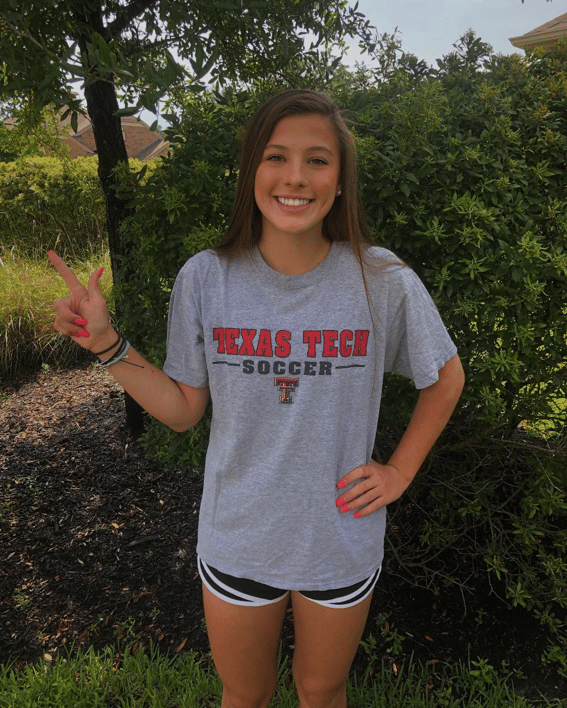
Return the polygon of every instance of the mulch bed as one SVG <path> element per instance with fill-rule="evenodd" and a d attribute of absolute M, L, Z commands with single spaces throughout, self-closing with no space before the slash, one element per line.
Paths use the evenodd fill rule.
<path fill-rule="evenodd" d="M 208 652 L 195 552 L 201 477 L 188 471 L 167 469 L 149 460 L 124 427 L 123 395 L 109 373 L 84 366 L 71 371 L 29 374 L 2 386 L 0 397 L 0 661 L 21 664 L 55 656 L 64 646 L 102 646 L 128 640 L 146 644 L 151 640 L 170 653 L 191 649 Z M 538 661 L 546 642 L 545 630 L 529 616 L 490 597 L 482 589 L 464 605 L 459 591 L 447 589 L 436 595 L 405 582 L 387 564 L 374 597 L 367 628 L 378 640 L 375 652 L 395 671 L 401 660 L 410 655 L 430 663 L 482 657 L 499 669 L 503 660 L 528 677 L 520 683 L 527 696 L 538 697 L 540 691 L 550 699 L 567 697 L 567 683 Z M 404 640 L 401 651 L 391 652 L 393 642 L 382 635 L 376 617 L 386 618 L 390 639 L 395 633 Z M 283 631 L 283 649 L 289 655 L 293 645 L 293 620 L 290 612 Z M 353 667 L 360 671 L 369 663 L 361 649 Z"/>

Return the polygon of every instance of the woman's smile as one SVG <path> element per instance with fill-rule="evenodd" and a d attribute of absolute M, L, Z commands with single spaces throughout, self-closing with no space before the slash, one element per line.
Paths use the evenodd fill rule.
<path fill-rule="evenodd" d="M 284 205 L 282 206 L 297 207 L 306 206 L 314 200 L 308 199 L 293 198 L 279 197 L 275 197 L 279 204 Z"/>

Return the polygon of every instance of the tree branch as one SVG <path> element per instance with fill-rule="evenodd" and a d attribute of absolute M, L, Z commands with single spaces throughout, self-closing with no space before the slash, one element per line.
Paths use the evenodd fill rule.
<path fill-rule="evenodd" d="M 128 26 L 132 21 L 146 10 L 157 4 L 157 0 L 135 0 L 128 5 L 124 7 L 117 14 L 115 19 L 106 26 L 106 31 L 107 36 L 113 38 L 119 36 Z"/>
<path fill-rule="evenodd" d="M 136 44 L 132 43 L 132 47 L 126 47 L 123 51 L 123 56 L 130 58 L 138 54 L 147 52 L 156 49 L 167 48 L 182 39 L 182 36 L 169 36 L 163 40 L 159 40 L 147 42 L 139 42 Z"/>
<path fill-rule="evenodd" d="M 34 45 L 41 50 L 63 68 L 63 65 L 71 73 L 75 72 L 76 75 L 84 78 L 87 74 L 80 67 L 79 63 L 72 65 L 71 63 L 64 60 L 33 37 L 29 30 L 21 31 L 5 18 L 3 18 L 6 26 L 16 37 L 30 41 Z"/>

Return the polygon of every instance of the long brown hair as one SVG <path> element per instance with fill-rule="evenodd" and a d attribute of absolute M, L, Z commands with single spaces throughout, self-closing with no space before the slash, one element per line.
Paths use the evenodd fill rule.
<path fill-rule="evenodd" d="M 255 174 L 260 164 L 265 147 L 277 124 L 282 118 L 293 115 L 317 114 L 327 118 L 334 127 L 340 150 L 340 182 L 342 193 L 335 200 L 323 223 L 323 235 L 331 241 L 348 241 L 362 267 L 362 253 L 371 242 L 359 194 L 356 151 L 353 137 L 338 107 L 326 94 L 310 90 L 289 90 L 276 95 L 260 106 L 249 122 L 242 145 L 239 177 L 233 211 L 225 235 L 214 250 L 220 255 L 235 255 L 252 248 L 260 242 L 262 219 L 254 197 Z"/>

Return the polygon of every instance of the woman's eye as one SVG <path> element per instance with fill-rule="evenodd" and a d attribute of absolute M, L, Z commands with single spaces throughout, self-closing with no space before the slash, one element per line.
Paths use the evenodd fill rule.
<path fill-rule="evenodd" d="M 275 154 L 273 155 L 268 155 L 266 159 L 269 161 L 279 161 L 283 160 L 283 157 L 281 155 Z"/>
<path fill-rule="evenodd" d="M 317 165 L 326 165 L 328 164 L 326 160 L 322 158 L 312 158 L 311 162 L 312 162 Z"/>

